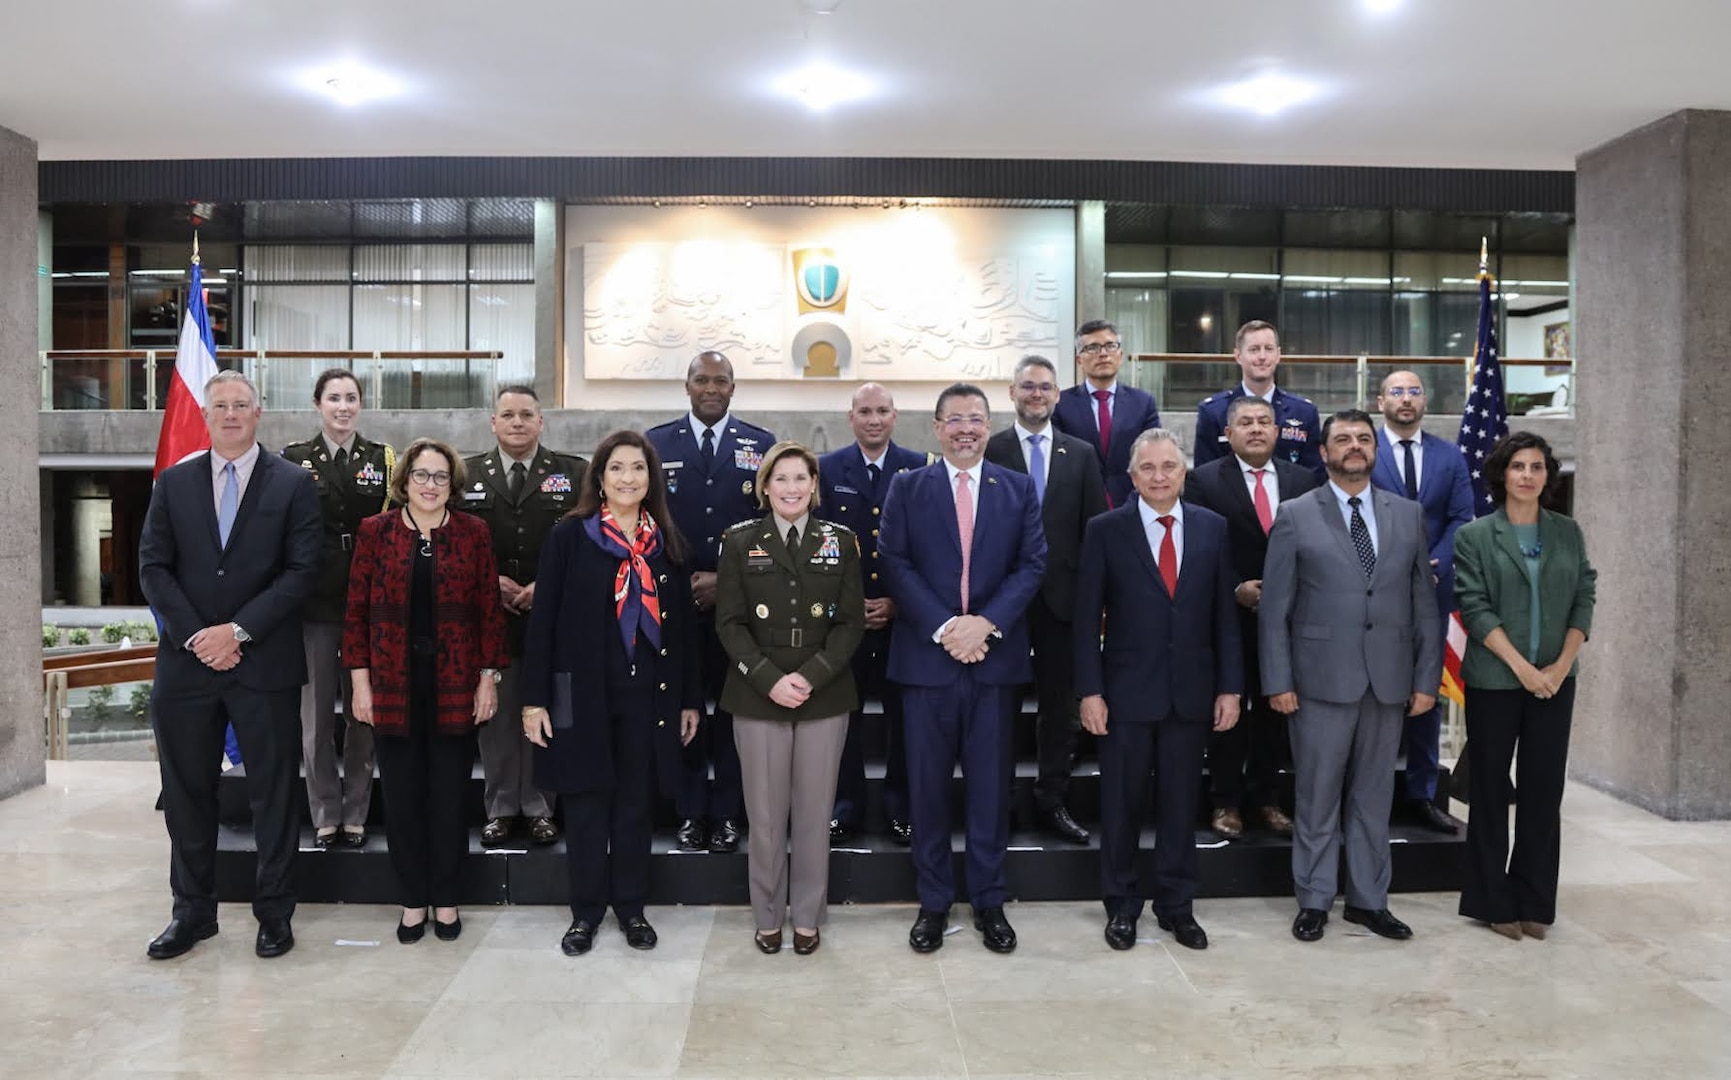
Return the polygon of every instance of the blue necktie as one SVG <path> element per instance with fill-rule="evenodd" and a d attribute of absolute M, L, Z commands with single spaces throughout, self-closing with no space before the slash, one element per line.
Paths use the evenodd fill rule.
<path fill-rule="evenodd" d="M 1029 435 L 1030 449 L 1030 458 L 1029 465 L 1038 502 L 1042 505 L 1046 487 L 1046 459 L 1042 448 L 1043 434 Z"/>
<path fill-rule="evenodd" d="M 238 481 L 233 462 L 226 462 L 223 469 L 224 483 L 219 502 L 218 512 L 219 538 L 222 546 L 226 548 L 237 515 L 238 505 Z"/>

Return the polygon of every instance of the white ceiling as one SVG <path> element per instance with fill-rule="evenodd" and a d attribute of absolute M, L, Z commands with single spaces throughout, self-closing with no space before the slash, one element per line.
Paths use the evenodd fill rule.
<path fill-rule="evenodd" d="M 1406 0 L 1391 16 L 1370 16 L 1360 0 L 848 0 L 832 16 L 805 15 L 798 0 L 297 0 L 6 0 L 0 19 L 0 124 L 37 139 L 46 159 L 408 155 L 905 156 L 1120 159 L 1570 169 L 1578 153 L 1681 107 L 1731 107 L 1724 51 L 1731 34 L 1731 2 L 1720 0 Z M 1327 81 L 1331 95 L 1271 120 L 1198 102 L 1203 91 L 1268 70 Z M 876 80 L 880 96 L 817 115 L 767 89 L 775 77 L 817 56 Z M 402 80 L 407 90 L 395 101 L 346 109 L 299 89 L 297 75 L 341 57 L 356 57 Z"/>

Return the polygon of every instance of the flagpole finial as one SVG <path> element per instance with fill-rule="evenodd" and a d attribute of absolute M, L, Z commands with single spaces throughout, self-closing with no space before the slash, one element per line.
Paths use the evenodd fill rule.
<path fill-rule="evenodd" d="M 1479 270 L 1481 274 L 1488 272 L 1488 239 L 1481 236 L 1481 246 L 1479 262 Z"/>
<path fill-rule="evenodd" d="M 199 246 L 199 240 L 198 231 L 195 227 L 193 239 L 192 258 L 192 263 L 197 266 L 201 261 Z"/>

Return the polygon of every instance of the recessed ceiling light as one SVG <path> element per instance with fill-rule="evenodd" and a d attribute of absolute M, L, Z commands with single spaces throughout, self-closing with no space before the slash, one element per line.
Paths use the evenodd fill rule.
<path fill-rule="evenodd" d="M 843 70 L 824 62 L 815 62 L 777 79 L 773 86 L 777 92 L 800 101 L 814 111 L 822 111 L 869 96 L 873 88 L 871 82 L 861 75 Z"/>
<path fill-rule="evenodd" d="M 1376 15 L 1390 14 L 1402 6 L 1402 0 L 1360 0 L 1361 5 L 1366 12 Z"/>
<path fill-rule="evenodd" d="M 1315 82 L 1277 73 L 1265 73 L 1241 82 L 1220 88 L 1211 95 L 1219 104 L 1254 112 L 1263 116 L 1272 117 L 1291 107 L 1314 100 L 1321 95 L 1321 87 Z"/>
<path fill-rule="evenodd" d="M 400 81 L 384 73 L 354 61 L 346 61 L 309 72 L 302 79 L 304 85 L 346 107 L 352 107 L 387 99 L 398 95 L 403 89 Z"/>

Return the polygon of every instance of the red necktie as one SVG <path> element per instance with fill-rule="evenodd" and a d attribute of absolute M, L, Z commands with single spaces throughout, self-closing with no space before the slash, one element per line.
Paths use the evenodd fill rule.
<path fill-rule="evenodd" d="M 1101 453 L 1103 462 L 1110 450 L 1112 420 L 1109 408 L 1110 394 L 1108 390 L 1096 389 L 1091 393 L 1097 402 L 1097 416 Z"/>
<path fill-rule="evenodd" d="M 973 535 L 975 514 L 970 491 L 970 475 L 962 470 L 957 475 L 955 497 L 957 524 L 961 548 L 962 564 L 959 586 L 962 613 L 968 612 L 969 598 L 969 574 L 971 558 L 971 544 Z"/>
<path fill-rule="evenodd" d="M 1260 524 L 1265 534 L 1270 531 L 1274 520 L 1274 516 L 1269 497 L 1264 485 L 1264 469 L 1253 469 L 1252 473 L 1254 480 L 1255 488 L 1253 496 L 1254 507 Z"/>
<path fill-rule="evenodd" d="M 1156 519 L 1166 530 L 1160 546 L 1158 557 L 1158 568 L 1169 595 L 1175 597 L 1177 585 L 1178 567 L 1176 549 L 1173 533 L 1174 515 L 1162 515 Z"/>

